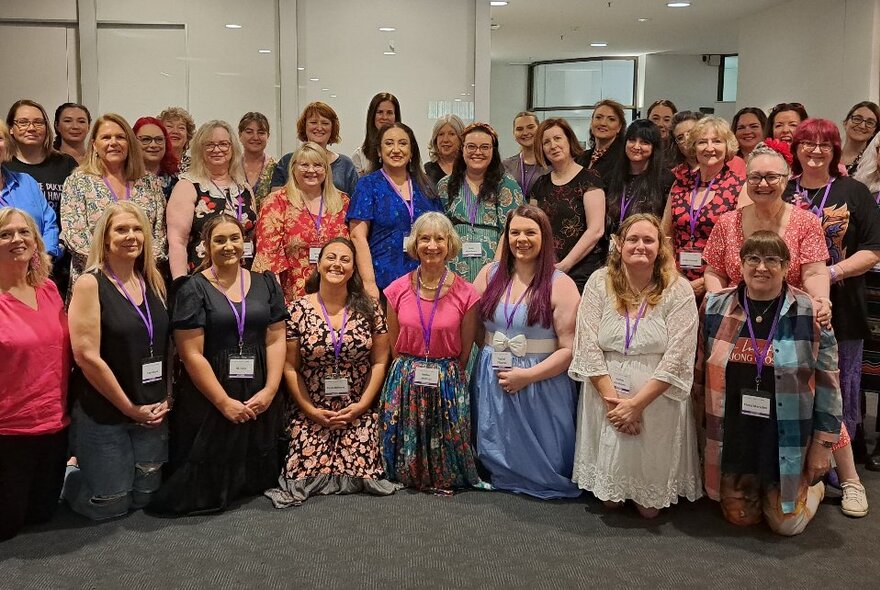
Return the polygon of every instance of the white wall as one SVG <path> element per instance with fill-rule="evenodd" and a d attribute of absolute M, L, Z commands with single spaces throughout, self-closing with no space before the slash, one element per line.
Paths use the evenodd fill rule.
<path fill-rule="evenodd" d="M 491 66 L 490 116 L 490 122 L 499 134 L 499 146 L 502 158 L 517 154 L 520 148 L 513 138 L 512 130 L 514 116 L 518 113 L 526 110 L 527 102 L 528 66 L 522 65 L 511 65 L 501 62 L 493 62 Z"/>
<path fill-rule="evenodd" d="M 654 54 L 641 57 L 645 61 L 642 117 L 647 116 L 647 107 L 657 99 L 669 99 L 681 110 L 697 110 L 701 107 L 710 107 L 715 109 L 715 114 L 730 120 L 736 111 L 734 102 L 717 102 L 718 67 L 703 63 L 701 55 L 673 55 Z"/>
<path fill-rule="evenodd" d="M 758 106 L 766 109 L 780 102 L 796 101 L 803 103 L 810 115 L 841 121 L 850 107 L 861 100 L 878 100 L 880 70 L 880 0 L 796 0 L 750 17 L 741 23 L 739 45 L 738 106 Z"/>

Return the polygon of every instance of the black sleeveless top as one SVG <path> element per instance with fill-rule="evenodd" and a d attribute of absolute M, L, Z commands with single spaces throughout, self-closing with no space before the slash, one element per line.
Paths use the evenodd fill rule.
<path fill-rule="evenodd" d="M 103 272 L 92 271 L 98 282 L 98 295 L 100 307 L 100 326 L 101 332 L 100 355 L 110 368 L 126 396 L 136 405 L 152 404 L 162 401 L 167 395 L 166 385 L 168 377 L 167 363 L 163 369 L 163 380 L 144 384 L 142 380 L 142 361 L 150 356 L 149 338 L 146 326 L 134 307 Z M 117 424 L 130 421 L 89 382 L 77 367 L 73 383 L 81 407 L 92 420 L 104 424 Z M 169 326 L 169 316 L 164 304 L 155 292 L 148 289 L 147 295 L 154 329 L 153 355 L 167 361 Z M 142 304 L 139 308 L 146 317 L 146 307 Z"/>

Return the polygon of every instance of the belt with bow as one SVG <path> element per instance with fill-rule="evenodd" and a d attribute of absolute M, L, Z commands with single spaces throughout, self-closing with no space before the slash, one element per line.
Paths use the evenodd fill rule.
<path fill-rule="evenodd" d="M 501 352 L 509 349 L 514 356 L 521 357 L 527 354 L 548 354 L 554 352 L 558 346 L 558 341 L 555 339 L 528 339 L 522 334 L 517 335 L 510 338 L 500 331 L 487 333 L 485 343 L 496 351 Z"/>

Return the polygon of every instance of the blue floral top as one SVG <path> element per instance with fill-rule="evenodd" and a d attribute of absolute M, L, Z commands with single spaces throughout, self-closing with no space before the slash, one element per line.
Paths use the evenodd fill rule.
<path fill-rule="evenodd" d="M 378 290 L 382 291 L 396 279 L 417 268 L 418 262 L 409 257 L 403 250 L 403 239 L 410 233 L 411 221 L 407 207 L 380 170 L 363 177 L 358 181 L 345 221 L 370 221 L 368 240 Z M 443 212 L 443 206 L 439 200 L 428 198 L 414 182 L 413 185 L 414 220 L 426 212 L 433 211 Z"/>

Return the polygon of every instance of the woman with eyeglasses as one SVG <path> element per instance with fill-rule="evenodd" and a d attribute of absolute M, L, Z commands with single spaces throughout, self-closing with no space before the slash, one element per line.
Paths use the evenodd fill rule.
<path fill-rule="evenodd" d="M 855 172 L 868 144 L 878 132 L 878 121 L 880 121 L 880 106 L 872 101 L 863 101 L 854 105 L 849 111 L 844 121 L 845 140 L 842 150 L 840 163 L 845 166 L 848 174 L 852 176 Z"/>
<path fill-rule="evenodd" d="M 91 123 L 91 115 L 88 109 L 82 104 L 67 102 L 59 106 L 55 111 L 54 128 L 57 135 L 53 144 L 55 149 L 72 157 L 81 164 L 85 158 L 86 150 L 86 141 Z"/>
<path fill-rule="evenodd" d="M 791 146 L 795 156 L 793 167 L 794 177 L 789 181 L 785 195 L 790 202 L 811 212 L 821 221 L 830 257 L 831 302 L 833 311 L 832 324 L 838 344 L 844 427 L 834 453 L 837 475 L 843 488 L 842 511 L 849 516 L 860 517 L 868 513 L 867 498 L 855 467 L 848 434 L 854 434 L 861 419 L 860 389 L 864 340 L 871 337 L 868 315 L 865 273 L 880 261 L 880 210 L 866 186 L 850 177 L 840 176 L 838 167 L 841 155 L 841 141 L 837 126 L 831 121 L 824 119 L 807 119 L 796 129 Z"/>
<path fill-rule="evenodd" d="M 206 257 L 208 245 L 202 242 L 202 229 L 210 219 L 224 213 L 233 217 L 243 226 L 244 240 L 241 260 L 246 268 L 250 268 L 255 252 L 255 237 L 256 215 L 252 189 L 247 183 L 241 162 L 241 146 L 228 122 L 213 120 L 202 125 L 193 138 L 190 168 L 186 173 L 182 173 L 168 203 L 167 215 L 169 239 L 168 249 L 171 274 L 174 279 L 192 273 Z"/>
<path fill-rule="evenodd" d="M 275 158 L 266 154 L 266 149 L 270 134 L 270 126 L 266 116 L 258 112 L 247 112 L 240 120 L 238 126 L 239 136 L 243 149 L 242 163 L 247 183 L 252 189 L 258 212 L 263 202 L 270 192 L 272 179 L 276 166 Z"/>
<path fill-rule="evenodd" d="M 153 117 L 141 117 L 134 123 L 133 130 L 141 146 L 141 151 L 146 171 L 155 175 L 159 180 L 166 200 L 170 198 L 171 193 L 178 180 L 179 166 L 179 161 L 170 146 L 171 142 L 168 132 L 160 120 Z"/>
<path fill-rule="evenodd" d="M 450 263 L 449 268 L 472 283 L 485 264 L 499 256 L 498 248 L 502 241 L 504 222 L 509 212 L 523 203 L 523 195 L 517 182 L 504 170 L 498 150 L 498 138 L 493 128 L 489 124 L 476 122 L 466 127 L 462 135 L 463 148 L 457 157 L 451 175 L 440 181 L 438 191 L 446 203 L 446 212 L 463 243 L 461 251 Z"/>

